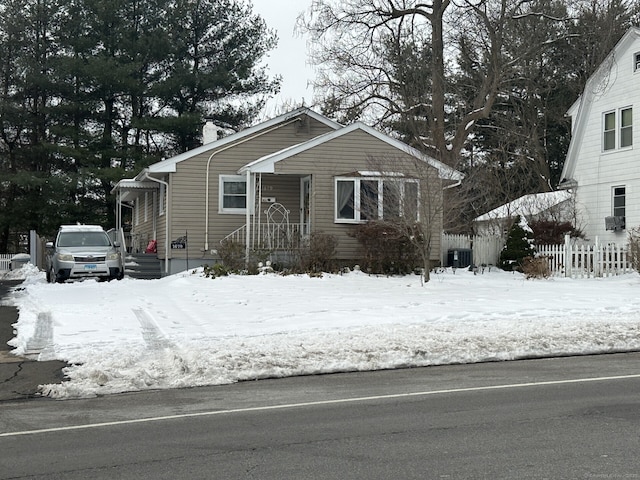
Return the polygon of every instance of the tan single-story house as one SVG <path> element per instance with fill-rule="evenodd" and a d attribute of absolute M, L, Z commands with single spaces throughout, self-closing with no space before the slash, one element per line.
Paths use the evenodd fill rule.
<path fill-rule="evenodd" d="M 408 209 L 402 205 L 421 205 L 436 198 L 442 204 L 442 190 L 459 184 L 463 178 L 461 173 L 391 137 L 361 123 L 343 126 L 307 108 L 300 108 L 220 139 L 205 139 L 203 146 L 146 167 L 135 178 L 121 180 L 113 189 L 117 199 L 117 228 L 122 229 L 122 212 L 132 208 L 132 224 L 127 249 L 132 252 L 143 252 L 151 242 L 166 274 L 218 261 L 221 242 L 238 242 L 247 249 L 284 249 L 316 232 L 333 235 L 337 240 L 335 259 L 347 263 L 359 259 L 359 242 L 348 234 L 356 226 L 372 218 L 384 218 L 385 214 L 408 215 Z M 435 215 L 428 220 L 437 234 L 432 237 L 439 243 L 442 226 L 441 217 Z M 440 258 L 439 245 L 434 245 L 434 262 Z M 397 195 L 390 194 L 392 183 Z M 365 199 L 370 206 L 365 210 Z"/>

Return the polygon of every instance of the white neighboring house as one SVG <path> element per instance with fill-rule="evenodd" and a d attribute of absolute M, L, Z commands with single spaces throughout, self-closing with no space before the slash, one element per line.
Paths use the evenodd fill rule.
<path fill-rule="evenodd" d="M 553 220 L 561 222 L 570 222 L 574 225 L 574 206 L 571 193 L 567 191 L 555 191 L 549 192 L 525 195 L 513 201 L 498 207 L 478 217 L 474 221 L 477 235 L 506 237 L 507 232 L 515 220 L 519 216 L 528 223 L 537 220 Z"/>
<path fill-rule="evenodd" d="M 637 143 L 640 138 L 640 39 L 640 27 L 630 28 L 587 82 L 583 93 L 568 111 L 572 121 L 572 136 L 559 186 L 575 193 L 576 207 L 584 224 L 583 231 L 589 241 L 598 236 L 601 242 L 622 244 L 627 242 L 627 230 L 640 225 L 640 149 Z"/>

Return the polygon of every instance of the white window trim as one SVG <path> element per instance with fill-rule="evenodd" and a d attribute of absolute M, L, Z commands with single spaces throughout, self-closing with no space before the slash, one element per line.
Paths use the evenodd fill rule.
<path fill-rule="evenodd" d="M 640 52 L 635 52 L 633 55 L 632 60 L 633 58 L 633 69 L 634 73 L 640 72 Z"/>
<path fill-rule="evenodd" d="M 378 219 L 382 219 L 384 214 L 383 210 L 384 200 L 384 190 L 383 186 L 385 178 L 376 172 L 369 172 L 371 176 L 361 177 L 353 177 L 343 176 L 334 178 L 334 223 L 347 224 L 360 224 L 365 223 L 369 220 L 361 219 L 361 200 L 360 196 L 361 190 L 361 181 L 377 181 L 378 185 L 377 189 L 378 193 Z M 347 182 L 345 181 L 354 182 L 354 219 L 339 218 L 338 213 L 338 182 Z M 404 187 L 406 183 L 414 183 L 419 185 L 419 180 L 407 178 L 400 180 L 401 184 L 400 202 L 403 202 L 405 195 L 405 189 Z M 403 174 L 391 173 L 385 173 L 385 177 L 400 177 L 404 176 Z M 417 207 L 420 203 L 420 187 L 417 190 Z M 400 216 L 404 214 L 404 209 L 400 208 Z M 419 221 L 419 207 L 417 210 L 417 221 Z"/>
<path fill-rule="evenodd" d="M 218 213 L 223 214 L 246 214 L 247 210 L 246 208 L 223 208 L 224 194 L 224 183 L 229 182 L 238 182 L 247 183 L 247 177 L 243 175 L 219 175 L 219 190 L 218 209 Z M 246 204 L 249 200 L 249 195 L 250 187 L 251 186 L 247 185 L 246 190 Z"/>
<path fill-rule="evenodd" d="M 626 105 L 628 106 L 621 107 L 617 109 L 605 111 L 602 114 L 601 141 L 601 149 L 602 153 L 607 154 L 618 151 L 623 151 L 633 149 L 633 105 Z M 632 133 L 632 139 L 631 144 L 623 147 L 621 146 L 622 142 L 622 113 L 627 110 L 631 110 L 632 114 L 632 122 L 630 126 L 624 128 L 630 128 Z M 605 117 L 609 114 L 614 114 L 615 125 L 613 130 L 605 132 Z M 614 147 L 609 149 L 605 149 L 605 134 L 612 131 L 614 132 Z"/>
<path fill-rule="evenodd" d="M 618 139 L 619 150 L 625 150 L 633 148 L 633 106 L 627 106 L 619 109 L 618 115 L 619 117 L 618 122 L 619 124 Z M 622 131 L 623 133 L 622 118 L 623 112 L 627 110 L 631 110 L 631 125 L 623 128 L 629 128 L 631 131 L 631 144 L 626 146 L 622 146 Z"/>
<path fill-rule="evenodd" d="M 618 127 L 618 116 L 615 110 L 609 110 L 602 113 L 602 124 L 601 133 L 602 131 L 601 148 L 603 153 L 607 153 L 612 152 L 616 150 L 618 145 L 618 133 L 617 135 Z M 614 132 L 614 146 L 610 149 L 605 148 L 605 135 L 610 132 Z M 611 114 L 614 114 L 614 122 L 615 122 L 613 130 L 606 130 L 606 117 Z"/>

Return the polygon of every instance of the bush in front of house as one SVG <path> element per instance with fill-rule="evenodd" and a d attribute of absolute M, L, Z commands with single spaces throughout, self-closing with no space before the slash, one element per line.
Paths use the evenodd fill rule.
<path fill-rule="evenodd" d="M 321 232 L 314 232 L 309 235 L 309 239 L 298 247 L 297 252 L 297 260 L 295 269 L 301 272 L 312 273 L 331 272 L 334 267 L 334 259 L 338 243 L 337 238 L 333 235 L 328 234 Z"/>
<path fill-rule="evenodd" d="M 362 270 L 369 273 L 380 274 L 411 274 L 421 262 L 416 243 L 409 238 L 405 230 L 389 222 L 381 222 L 373 221 L 357 226 L 352 234 L 360 243 L 362 251 L 362 256 L 360 264 Z"/>
<path fill-rule="evenodd" d="M 229 272 L 239 272 L 245 269 L 245 246 L 241 243 L 230 240 L 223 240 L 218 249 L 218 253 L 223 264 Z"/>
<path fill-rule="evenodd" d="M 548 258 L 543 256 L 537 257 L 528 256 L 528 257 L 523 258 L 521 266 L 522 272 L 527 279 L 537 278 L 536 279 L 551 277 L 551 271 Z"/>
<path fill-rule="evenodd" d="M 205 264 L 203 273 L 206 278 L 215 278 L 223 276 L 228 276 L 230 272 L 224 264 L 217 263 L 212 266 L 206 265 Z"/>
<path fill-rule="evenodd" d="M 522 271 L 522 267 L 523 259 L 527 257 L 534 256 L 535 251 L 532 245 L 532 236 L 530 230 L 524 228 L 520 221 L 520 217 L 518 217 L 510 229 L 506 241 L 505 245 L 500 255 L 499 263 L 499 267 L 508 271 Z"/>

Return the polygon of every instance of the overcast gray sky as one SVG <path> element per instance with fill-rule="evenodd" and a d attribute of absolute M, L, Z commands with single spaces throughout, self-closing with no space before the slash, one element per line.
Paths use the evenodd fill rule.
<path fill-rule="evenodd" d="M 307 105 L 311 104 L 313 94 L 312 89 L 308 84 L 314 78 L 314 73 L 307 60 L 307 39 L 294 34 L 295 21 L 300 13 L 307 10 L 313 0 L 252 0 L 254 12 L 260 15 L 265 21 L 269 27 L 277 31 L 279 38 L 278 46 L 270 55 L 267 61 L 271 75 L 281 75 L 283 79 L 281 93 L 267 104 L 267 115 L 284 102 L 300 102 L 304 99 Z"/>

